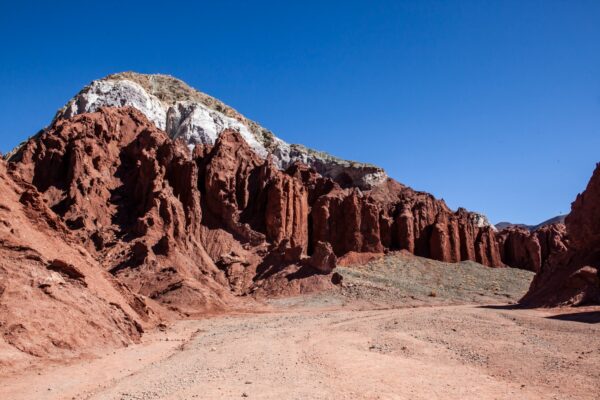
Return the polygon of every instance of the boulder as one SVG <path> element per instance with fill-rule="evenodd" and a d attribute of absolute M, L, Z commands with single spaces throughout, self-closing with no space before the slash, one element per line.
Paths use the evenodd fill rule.
<path fill-rule="evenodd" d="M 334 270 L 337 262 L 337 258 L 334 253 L 332 247 L 329 243 L 325 242 L 318 242 L 316 243 L 313 255 L 309 259 L 307 264 L 322 273 L 328 274 Z"/>

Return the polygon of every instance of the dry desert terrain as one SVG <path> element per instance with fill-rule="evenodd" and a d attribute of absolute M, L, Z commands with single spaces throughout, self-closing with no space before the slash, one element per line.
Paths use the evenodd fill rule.
<path fill-rule="evenodd" d="M 344 282 L 340 290 L 305 296 L 264 301 L 260 310 L 177 322 L 145 335 L 142 343 L 123 349 L 99 352 L 67 364 L 42 364 L 15 371 L 7 371 L 0 380 L 0 398 L 5 399 L 322 399 L 597 399 L 600 382 L 600 307 L 549 309 L 520 309 L 513 303 L 526 289 L 532 274 L 521 270 L 485 268 L 474 263 L 447 264 L 400 254 L 373 261 L 363 266 L 340 267 Z"/>

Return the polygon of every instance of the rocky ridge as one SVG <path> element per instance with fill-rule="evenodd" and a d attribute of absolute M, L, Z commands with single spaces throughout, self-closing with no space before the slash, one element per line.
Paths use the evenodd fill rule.
<path fill-rule="evenodd" d="M 263 158 L 270 154 L 275 164 L 284 170 L 296 162 L 301 162 L 310 166 L 323 175 L 332 178 L 342 185 L 355 186 L 368 189 L 386 180 L 386 174 L 382 169 L 372 165 L 344 160 L 299 145 L 289 144 L 278 138 L 271 132 L 245 117 L 232 108 L 212 97 L 195 90 L 180 80 L 167 75 L 126 72 L 111 75 L 91 83 L 66 104 L 56 115 L 55 120 L 71 117 L 78 114 L 97 111 L 101 107 L 114 107 L 131 106 L 139 110 L 160 129 L 166 131 L 172 139 L 182 139 L 192 148 L 198 144 L 213 145 L 223 131 L 228 129 L 237 130 L 256 154 Z"/>
<path fill-rule="evenodd" d="M 162 232 L 166 227 L 155 228 L 157 219 L 146 215 L 156 201 L 176 196 L 183 210 L 169 219 L 173 238 L 168 239 L 183 242 L 199 236 L 199 226 L 225 230 L 237 240 L 254 246 L 266 242 L 278 246 L 285 241 L 287 247 L 297 248 L 298 255 L 311 254 L 319 242 L 329 243 L 336 257 L 351 252 L 380 252 L 403 249 L 415 254 L 444 261 L 473 260 L 489 266 L 502 266 L 495 242 L 495 230 L 478 215 L 460 209 L 454 213 L 441 201 L 426 193 L 415 191 L 390 179 L 370 190 L 362 190 L 358 187 L 346 188 L 303 163 L 296 163 L 283 172 L 271 157 L 261 158 L 237 130 L 224 130 L 213 145 L 197 145 L 191 154 L 181 140 L 172 141 L 166 134 L 150 124 L 142 113 L 131 107 L 117 108 L 102 108 L 97 112 L 55 121 L 54 125 L 40 136 L 29 141 L 13 158 L 13 164 L 23 177 L 45 194 L 50 205 L 72 229 L 86 228 L 86 236 L 101 244 L 113 241 L 116 235 L 143 236 L 156 229 Z M 141 176 L 159 180 L 142 184 Z M 136 211 L 113 215 L 117 209 Z M 168 192 L 159 197 L 156 186 Z M 135 196 L 126 194 L 129 184 Z M 92 195 L 99 197 L 94 205 Z M 159 198 L 144 198 L 150 194 Z"/>
<path fill-rule="evenodd" d="M 213 145 L 196 145 L 192 153 L 184 141 L 171 139 L 135 108 L 122 106 L 55 120 L 52 126 L 20 147 L 5 168 L 3 194 L 15 190 L 14 200 L 3 206 L 2 217 L 7 239 L 0 243 L 0 251 L 10 254 L 10 264 L 1 263 L 4 312 L 2 326 L 6 346 L 22 349 L 31 344 L 26 337 L 57 338 L 61 325 L 53 324 L 55 310 L 41 316 L 34 311 L 48 303 L 81 310 L 71 298 L 85 296 L 90 318 L 72 318 L 68 329 L 78 333 L 79 323 L 103 326 L 120 334 L 121 339 L 102 339 L 111 345 L 123 345 L 138 339 L 142 329 L 164 320 L 252 306 L 251 298 L 291 295 L 331 288 L 342 279 L 335 272 L 338 257 L 352 253 L 383 253 L 390 250 L 401 250 L 445 261 L 473 260 L 491 266 L 502 266 L 495 244 L 495 231 L 489 226 L 482 226 L 480 217 L 461 210 L 454 212 L 431 195 L 415 191 L 390 179 L 370 191 L 345 187 L 304 164 L 295 163 L 283 172 L 270 157 L 261 158 L 237 130 L 224 130 Z M 87 342 L 68 335 L 63 344 L 49 339 L 32 352 L 46 356 L 57 355 L 62 345 L 74 352 L 96 344 L 104 330 L 87 332 Z M 43 222 L 45 236 L 12 233 L 19 229 L 9 221 L 17 211 L 32 214 L 19 223 L 33 232 Z M 14 336 L 24 338 L 21 346 L 10 337 Z M 114 303 L 115 311 L 100 311 Z M 43 277 L 42 281 L 31 280 L 32 275 Z M 43 335 L 39 335 L 40 326 L 45 326 Z M 94 315 L 107 316 L 106 322 Z"/>

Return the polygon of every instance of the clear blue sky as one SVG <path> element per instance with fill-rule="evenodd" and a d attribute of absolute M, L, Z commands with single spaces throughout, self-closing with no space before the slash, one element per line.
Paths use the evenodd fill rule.
<path fill-rule="evenodd" d="M 156 2 L 152 1 L 0 2 L 0 151 L 5 152 L 47 124 L 58 109 L 84 85 L 107 74 L 127 70 L 175 75 L 202 91 L 218 97 L 288 141 L 303 144 L 346 158 L 382 165 L 397 180 L 445 199 L 452 208 L 462 206 L 486 213 L 492 221 L 536 223 L 569 209 L 570 203 L 585 186 L 600 155 L 600 1 L 473 1 L 312 1 L 284 2 L 240 1 Z"/>

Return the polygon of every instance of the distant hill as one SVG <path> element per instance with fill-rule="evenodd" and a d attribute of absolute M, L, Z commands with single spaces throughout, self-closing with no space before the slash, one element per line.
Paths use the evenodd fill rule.
<path fill-rule="evenodd" d="M 494 225 L 499 231 L 509 227 L 519 227 L 527 229 L 531 231 L 534 231 L 544 226 L 556 223 L 563 223 L 567 215 L 560 215 L 549 219 L 539 224 L 535 225 L 517 224 L 519 223 L 501 222 Z"/>

